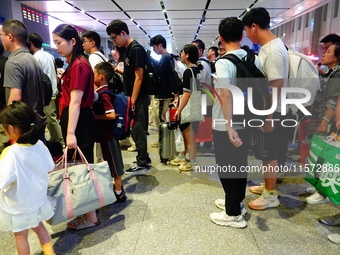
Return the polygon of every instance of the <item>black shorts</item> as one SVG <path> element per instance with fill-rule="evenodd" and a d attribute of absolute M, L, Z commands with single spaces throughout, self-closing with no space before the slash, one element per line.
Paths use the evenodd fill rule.
<path fill-rule="evenodd" d="M 287 116 L 281 116 L 281 114 L 275 111 L 273 119 L 280 119 L 274 122 L 275 128 L 273 132 L 269 133 L 263 133 L 260 129 L 254 132 L 253 133 L 253 140 L 256 160 L 257 159 L 265 161 L 278 160 L 280 165 L 286 161 L 288 149 L 288 141 L 290 140 L 295 129 L 295 127 L 286 127 L 287 125 L 292 126 L 294 122 L 287 122 L 285 127 L 281 125 L 281 121 L 287 119 L 295 119 L 293 115 L 288 114 Z"/>
<path fill-rule="evenodd" d="M 197 133 L 199 125 L 199 122 L 195 121 L 197 122 L 186 123 L 182 124 L 179 125 L 180 130 L 183 131 L 188 127 L 189 127 L 190 123 L 192 125 L 192 129 L 193 129 L 195 133 Z"/>

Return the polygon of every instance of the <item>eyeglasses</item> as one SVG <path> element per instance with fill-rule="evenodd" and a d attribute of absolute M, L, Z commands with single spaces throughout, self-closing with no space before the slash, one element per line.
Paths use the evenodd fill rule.
<path fill-rule="evenodd" d="M 0 41 L 4 35 L 8 35 L 8 33 L 4 34 L 1 34 L 0 32 Z"/>
<path fill-rule="evenodd" d="M 120 34 L 121 33 L 117 34 L 115 35 L 117 36 L 114 36 L 110 37 L 112 41 L 115 41 L 118 35 L 119 37 Z"/>

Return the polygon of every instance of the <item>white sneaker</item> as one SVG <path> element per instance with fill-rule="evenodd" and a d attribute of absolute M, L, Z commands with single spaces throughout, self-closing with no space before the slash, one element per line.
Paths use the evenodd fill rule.
<path fill-rule="evenodd" d="M 159 146 L 159 145 L 158 141 L 151 143 L 151 147 L 154 148 L 158 148 Z"/>
<path fill-rule="evenodd" d="M 169 163 L 172 165 L 176 166 L 180 166 L 182 164 L 186 163 L 186 159 L 185 158 L 181 159 L 180 158 L 176 156 L 176 158 L 172 159 Z"/>
<path fill-rule="evenodd" d="M 191 162 L 190 161 L 186 161 L 186 162 L 180 165 L 179 168 L 180 171 L 190 171 L 192 168 Z"/>
<path fill-rule="evenodd" d="M 278 199 L 278 196 L 276 191 L 273 191 L 269 193 L 268 191 L 264 189 L 262 194 L 259 198 L 248 203 L 248 207 L 254 210 L 264 210 L 268 208 L 276 207 L 280 205 L 280 203 Z"/>
<path fill-rule="evenodd" d="M 225 211 L 220 211 L 222 212 L 215 213 L 211 213 L 210 216 L 211 221 L 216 224 L 222 226 L 228 226 L 236 228 L 244 228 L 247 226 L 247 222 L 244 219 L 242 215 L 243 214 L 236 216 L 230 216 L 225 213 Z"/>
<path fill-rule="evenodd" d="M 225 210 L 225 199 L 216 199 L 215 202 L 216 207 L 222 210 Z M 244 202 L 242 202 L 240 203 L 241 209 L 241 214 L 244 216 L 248 213 L 245 207 L 245 206 Z"/>
<path fill-rule="evenodd" d="M 315 193 L 305 199 L 305 202 L 309 204 L 320 204 L 327 203 L 329 202 L 329 198 L 327 197 L 325 197 L 318 192 L 315 192 Z"/>
<path fill-rule="evenodd" d="M 307 187 L 306 189 L 306 193 L 311 194 L 313 194 L 317 191 L 315 187 Z"/>
<path fill-rule="evenodd" d="M 132 152 L 137 150 L 136 146 L 133 145 L 128 148 L 126 149 L 130 152 Z"/>
<path fill-rule="evenodd" d="M 329 240 L 334 243 L 337 244 L 339 244 L 340 246 L 340 234 L 330 234 L 327 236 L 328 240 Z"/>

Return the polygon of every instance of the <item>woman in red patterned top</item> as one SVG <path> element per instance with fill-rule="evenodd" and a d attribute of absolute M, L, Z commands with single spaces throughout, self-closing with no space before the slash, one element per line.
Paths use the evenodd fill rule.
<path fill-rule="evenodd" d="M 84 56 L 83 51 L 82 44 L 77 31 L 72 25 L 62 24 L 55 28 L 52 34 L 53 40 L 57 48 L 58 53 L 62 56 L 66 58 L 66 61 L 69 65 L 62 77 L 62 89 L 63 95 L 61 104 L 64 108 L 62 114 L 60 122 L 64 139 L 68 149 L 75 149 L 79 146 L 89 163 L 93 163 L 93 149 L 95 137 L 95 120 L 91 108 L 94 98 L 94 75 L 91 66 Z M 97 226 L 100 222 L 94 210 L 77 219 L 69 223 L 68 227 L 74 229 L 80 229 Z"/>

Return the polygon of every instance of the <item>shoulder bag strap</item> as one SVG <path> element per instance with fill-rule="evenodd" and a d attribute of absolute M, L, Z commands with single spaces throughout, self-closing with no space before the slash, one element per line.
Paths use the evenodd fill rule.
<path fill-rule="evenodd" d="M 109 62 L 105 59 L 99 54 L 95 52 L 96 53 L 92 53 L 100 57 L 103 61 L 104 62 Z"/>
<path fill-rule="evenodd" d="M 193 68 L 188 68 L 191 70 L 192 76 L 192 91 L 197 91 L 196 80 L 194 73 L 192 69 Z"/>

